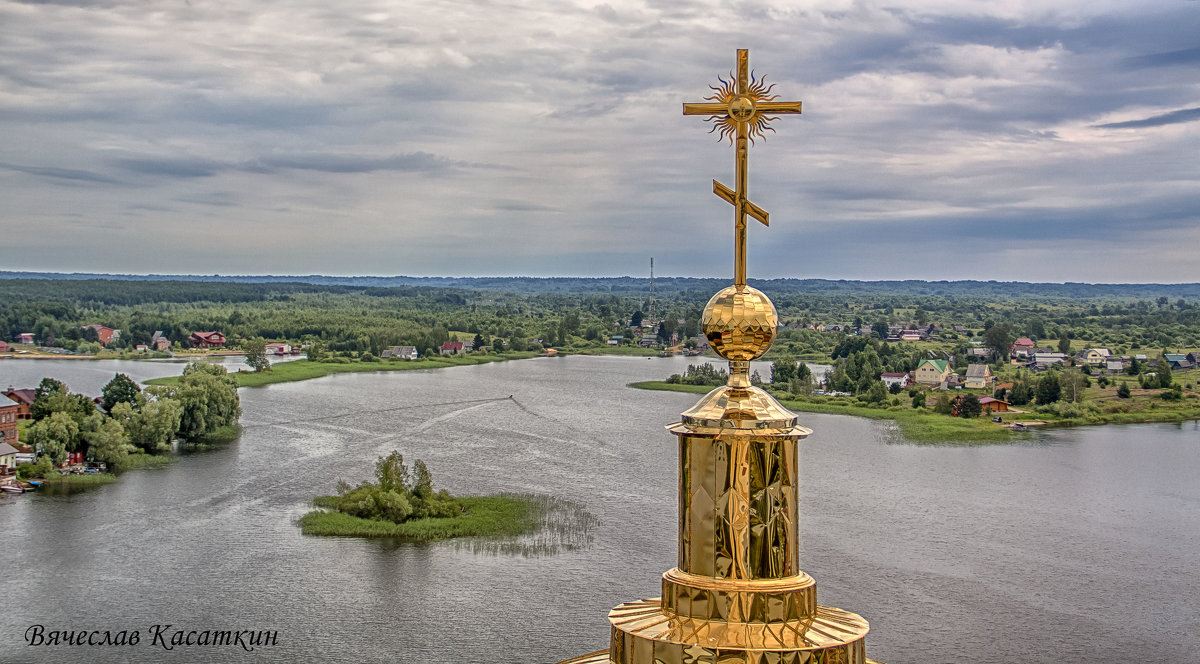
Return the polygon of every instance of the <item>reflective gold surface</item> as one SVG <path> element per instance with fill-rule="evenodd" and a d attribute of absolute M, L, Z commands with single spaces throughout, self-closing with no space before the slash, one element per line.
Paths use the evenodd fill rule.
<path fill-rule="evenodd" d="M 727 287 L 712 297 L 704 309 L 701 320 L 702 330 L 712 350 L 724 359 L 739 361 L 749 361 L 760 357 L 772 344 L 778 324 L 777 312 L 773 304 L 762 292 L 743 284 Z"/>
<path fill-rule="evenodd" d="M 748 52 L 737 51 L 737 78 L 722 82 L 707 104 L 684 104 L 685 115 L 709 115 L 720 135 L 736 142 L 737 187 L 732 190 L 714 181 L 714 193 L 735 206 L 735 283 L 714 295 L 703 311 L 702 328 L 713 351 L 730 362 L 728 383 L 709 392 L 667 429 L 679 439 L 679 475 L 678 566 L 662 575 L 662 597 L 625 603 L 610 611 L 611 637 L 609 650 L 572 659 L 562 664 L 876 664 L 864 656 L 868 622 L 854 613 L 818 605 L 815 580 L 799 568 L 799 489 L 798 442 L 812 432 L 767 392 L 750 384 L 749 363 L 769 349 L 778 327 L 777 312 L 767 296 L 745 284 L 745 216 L 768 222 L 767 213 L 746 199 L 746 144 L 767 129 L 768 113 L 800 113 L 800 102 L 777 102 L 764 82 L 748 74 Z"/>
<path fill-rule="evenodd" d="M 736 75 L 728 80 L 718 77 L 721 86 L 710 86 L 716 93 L 708 97 L 709 103 L 683 103 L 683 115 L 705 115 L 721 138 L 727 139 L 735 145 L 735 186 L 732 190 L 714 180 L 714 193 L 734 206 L 735 237 L 734 242 L 734 284 L 740 286 L 746 284 L 746 216 L 750 215 L 765 225 L 769 224 L 768 213 L 748 200 L 748 147 L 755 138 L 765 138 L 764 131 L 775 131 L 767 125 L 779 114 L 799 114 L 802 110 L 802 102 L 778 102 L 778 95 L 771 95 L 774 85 L 767 85 L 764 78 L 757 78 L 749 70 L 747 49 L 738 49 L 736 55 Z"/>

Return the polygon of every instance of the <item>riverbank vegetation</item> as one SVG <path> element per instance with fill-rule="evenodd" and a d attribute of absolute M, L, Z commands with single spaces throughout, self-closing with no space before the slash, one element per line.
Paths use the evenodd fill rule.
<path fill-rule="evenodd" d="M 340 481 L 335 495 L 319 496 L 312 502 L 321 509 L 310 511 L 298 521 L 303 533 L 309 535 L 361 537 L 386 537 L 423 542 L 465 537 L 487 538 L 493 542 L 482 549 L 496 552 L 538 554 L 579 547 L 590 543 L 595 519 L 573 503 L 545 496 L 526 494 L 454 497 L 443 490 L 434 492 L 430 471 L 419 459 L 410 472 L 400 453 L 394 450 L 389 456 L 376 459 L 375 482 L 365 481 L 354 487 Z M 543 531 L 549 536 L 528 538 Z"/>
<path fill-rule="evenodd" d="M 1171 422 L 1200 419 L 1200 369 L 1171 370 L 1164 356 L 1154 363 L 1155 371 L 1147 371 L 1134 360 L 1129 370 L 1115 375 L 1096 371 L 1090 365 L 1062 362 L 1038 371 L 1019 365 L 987 365 L 999 382 L 988 382 L 983 389 L 936 389 L 942 385 L 915 385 L 901 387 L 897 378 L 889 388 L 880 377 L 889 369 L 895 377 L 906 376 L 925 360 L 902 355 L 891 346 L 866 337 L 847 337 L 835 352 L 835 363 L 821 381 L 803 364 L 790 357 L 773 361 L 769 381 L 753 376 L 751 381 L 767 390 L 793 411 L 840 414 L 896 421 L 899 432 L 909 441 L 927 443 L 1003 442 L 1032 427 L 1074 426 L 1125 423 Z M 685 373 L 670 376 L 667 380 L 636 383 L 632 387 L 702 393 L 726 382 L 727 372 L 710 364 L 689 366 Z"/>
<path fill-rule="evenodd" d="M 240 430 L 236 424 L 241 413 L 236 381 L 223 367 L 202 362 L 187 364 L 179 381 L 172 385 L 151 387 L 143 390 L 127 376 L 118 373 L 104 386 L 101 397 L 95 400 L 88 396 L 70 392 L 65 384 L 51 377 L 44 378 L 37 387 L 31 409 L 33 421 L 24 431 L 24 440 L 38 456 L 37 463 L 20 465 L 17 470 L 23 477 L 56 480 L 60 474 L 74 482 L 84 482 L 59 471 L 70 461 L 73 470 L 83 471 L 85 461 L 93 464 L 92 471 L 102 463 L 109 470 L 120 471 L 164 465 L 170 461 L 174 440 L 190 446 L 221 444 L 236 438 Z M 97 476 L 93 471 L 80 476 Z"/>

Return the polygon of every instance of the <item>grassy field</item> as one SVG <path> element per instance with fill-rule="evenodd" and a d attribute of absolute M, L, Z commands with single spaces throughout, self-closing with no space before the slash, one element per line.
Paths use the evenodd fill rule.
<path fill-rule="evenodd" d="M 989 418 L 954 418 L 929 412 L 923 409 L 913 409 L 902 399 L 902 405 L 880 408 L 865 406 L 853 399 L 841 397 L 814 397 L 809 400 L 780 400 L 783 405 L 793 411 L 845 415 L 895 421 L 902 436 L 910 442 L 930 444 L 973 444 L 1010 442 L 1026 438 L 1027 434 L 1015 433 L 999 424 L 991 422 Z M 634 388 L 704 394 L 714 388 L 705 386 L 670 384 L 658 380 L 630 384 Z"/>
<path fill-rule="evenodd" d="M 1130 399 L 1117 398 L 1115 384 L 1105 388 L 1093 387 L 1086 389 L 1080 403 L 1057 402 L 1046 407 L 1030 404 L 1018 407 L 1024 412 L 1001 413 L 1005 423 L 1020 422 L 1050 427 L 1135 423 L 1172 422 L 1200 419 L 1200 393 L 1185 389 L 1180 400 L 1164 400 L 1162 389 L 1132 389 Z M 873 407 L 848 397 L 813 397 L 806 399 L 781 399 L 781 403 L 793 411 L 846 415 L 895 421 L 901 434 L 911 442 L 941 444 L 966 444 L 1006 442 L 1027 438 L 1028 434 L 1018 433 L 991 421 L 989 417 L 959 418 L 911 408 L 906 394 L 901 394 L 899 406 Z M 634 388 L 699 393 L 707 393 L 712 387 L 673 384 L 657 381 L 630 384 Z"/>
<path fill-rule="evenodd" d="M 110 473 L 92 473 L 60 475 L 52 472 L 51 476 L 41 479 L 44 487 L 52 489 L 68 489 L 73 490 L 90 488 L 112 483 L 117 480 L 116 476 Z"/>
<path fill-rule="evenodd" d="M 419 519 L 399 524 L 361 518 L 334 511 L 314 510 L 302 517 L 299 522 L 303 533 L 309 535 L 363 537 L 393 537 L 416 541 L 432 541 L 460 537 L 512 537 L 535 530 L 542 525 L 541 514 L 532 496 L 513 494 L 502 494 L 493 496 L 460 497 L 466 512 L 460 517 Z M 313 503 L 318 506 L 329 506 L 331 497 L 318 497 Z"/>

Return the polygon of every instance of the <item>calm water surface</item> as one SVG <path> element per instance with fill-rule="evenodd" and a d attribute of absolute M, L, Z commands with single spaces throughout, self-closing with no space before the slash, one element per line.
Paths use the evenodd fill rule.
<path fill-rule="evenodd" d="M 607 646 L 607 610 L 620 602 L 659 594 L 659 574 L 675 564 L 675 439 L 663 430 L 697 395 L 631 390 L 625 384 L 683 371 L 686 358 L 567 357 L 418 372 L 346 375 L 242 391 L 244 435 L 229 448 L 186 457 L 168 469 L 129 472 L 116 484 L 72 496 L 0 495 L 0 525 L 8 580 L 0 620 L 0 661 L 231 661 L 551 662 Z M 802 444 L 802 563 L 819 583 L 821 603 L 859 612 L 872 622 L 867 653 L 886 662 L 1200 662 L 1200 424 L 1145 425 L 1053 431 L 1028 444 L 984 447 L 925 447 L 900 443 L 886 424 L 846 417 L 801 414 L 816 433 Z M 427 462 L 439 486 L 456 493 L 532 491 L 572 498 L 592 511 L 601 521 L 591 548 L 537 558 L 472 553 L 449 544 L 418 545 L 303 537 L 294 524 L 314 494 L 331 492 L 337 479 L 367 478 L 375 458 L 394 449 Z M 50 649 L 25 647 L 22 632 L 36 622 L 50 629 L 141 629 L 166 622 L 185 629 L 274 629 L 280 645 L 253 653 L 191 647 L 168 653 L 143 643 L 133 648 Z M 43 375 L 57 376 L 75 390 L 95 393 L 118 370 L 139 379 L 179 372 L 180 365 L 139 362 L 0 361 L 0 383 L 31 387 Z"/>

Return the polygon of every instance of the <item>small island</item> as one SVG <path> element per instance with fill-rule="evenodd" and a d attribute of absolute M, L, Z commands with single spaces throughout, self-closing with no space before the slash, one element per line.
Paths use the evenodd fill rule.
<path fill-rule="evenodd" d="M 541 553 L 578 548 L 589 543 L 596 519 L 576 504 L 552 497 L 529 494 L 506 494 L 454 497 L 444 490 L 435 492 L 431 475 L 424 462 L 417 460 L 410 473 L 400 452 L 395 451 L 375 462 L 375 482 L 365 481 L 354 487 L 340 480 L 335 495 L 318 496 L 312 501 L 319 509 L 308 512 L 298 521 L 304 535 L 397 538 L 410 541 L 425 542 L 463 537 L 511 538 L 547 529 L 554 530 L 559 540 Z M 504 547 L 528 553 L 526 546 Z"/>

